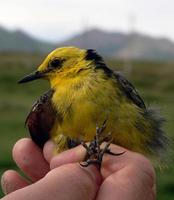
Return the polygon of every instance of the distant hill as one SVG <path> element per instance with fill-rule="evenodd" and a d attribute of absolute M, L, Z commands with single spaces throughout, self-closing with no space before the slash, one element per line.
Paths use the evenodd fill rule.
<path fill-rule="evenodd" d="M 146 35 L 135 33 L 128 34 L 120 32 L 110 32 L 98 29 L 93 29 L 77 34 L 63 42 L 56 44 L 52 44 L 48 42 L 36 39 L 32 37 L 28 34 L 20 30 L 10 31 L 0 26 L 0 52 L 5 51 L 31 52 L 42 52 L 46 53 L 57 47 L 64 46 L 77 46 L 83 48 L 92 48 L 97 50 L 101 54 L 106 57 L 125 59 L 132 59 L 155 60 L 174 60 L 174 43 L 168 39 L 164 38 L 157 38 Z"/>
<path fill-rule="evenodd" d="M 127 34 L 119 32 L 109 32 L 97 29 L 94 29 L 78 34 L 71 38 L 58 45 L 61 46 L 66 46 L 70 45 L 77 46 L 83 48 L 91 48 L 95 49 L 103 55 L 110 57 L 125 59 L 133 59 L 156 60 L 174 60 L 174 43 L 168 39 L 164 38 L 156 38 L 136 33 Z"/>
<path fill-rule="evenodd" d="M 30 52 L 48 52 L 53 49 L 54 49 L 53 45 L 47 42 L 46 42 L 39 40 L 36 39 L 30 36 L 26 33 L 20 30 L 10 31 L 2 27 L 0 27 L 0 51 L 7 51 Z"/>

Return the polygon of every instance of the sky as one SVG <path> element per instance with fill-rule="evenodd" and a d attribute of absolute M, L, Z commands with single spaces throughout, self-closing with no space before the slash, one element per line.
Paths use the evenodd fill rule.
<path fill-rule="evenodd" d="M 121 31 L 128 32 L 132 30 L 158 37 L 167 37 L 174 40 L 174 28 L 173 24 L 174 18 L 174 0 L 85 0 L 87 1 L 79 0 L 7 0 L 0 0 L 0 25 L 12 30 L 17 29 L 21 29 L 38 38 L 51 41 L 62 41 L 76 33 L 92 28 L 96 27 L 111 31 Z"/>

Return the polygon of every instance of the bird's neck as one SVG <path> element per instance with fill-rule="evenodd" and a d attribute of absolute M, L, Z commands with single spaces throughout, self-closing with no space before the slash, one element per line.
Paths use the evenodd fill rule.
<path fill-rule="evenodd" d="M 54 91 L 54 95 L 53 96 L 52 101 L 54 105 L 61 114 L 67 113 L 67 112 L 74 103 L 75 102 L 80 98 L 81 98 L 83 95 L 84 99 L 87 91 L 88 85 L 90 81 L 90 77 L 89 73 L 88 75 L 81 74 L 80 76 L 68 77 L 60 78 L 60 77 L 53 82 L 52 81 L 51 87 Z"/>
<path fill-rule="evenodd" d="M 91 74 L 92 74 L 90 70 L 84 70 L 82 71 L 78 72 L 80 73 L 65 75 L 67 76 L 62 75 L 52 79 L 50 82 L 51 88 L 52 89 L 55 91 L 60 89 L 62 87 L 67 88 L 68 91 L 70 89 L 68 88 L 72 88 L 74 87 L 78 88 L 84 84 L 84 83 L 87 84 L 86 80 L 87 81 L 90 78 Z"/>

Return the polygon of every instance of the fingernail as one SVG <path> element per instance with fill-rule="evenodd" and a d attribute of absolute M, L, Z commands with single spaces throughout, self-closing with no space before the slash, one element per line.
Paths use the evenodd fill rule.
<path fill-rule="evenodd" d="M 4 194 L 7 195 L 8 194 L 8 190 L 9 186 L 7 182 L 6 181 L 4 174 L 3 174 L 1 178 L 1 187 Z"/>

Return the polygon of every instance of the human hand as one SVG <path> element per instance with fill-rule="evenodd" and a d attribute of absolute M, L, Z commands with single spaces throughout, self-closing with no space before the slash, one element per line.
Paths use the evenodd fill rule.
<path fill-rule="evenodd" d="M 14 171 L 7 171 L 3 176 L 2 180 L 4 190 L 8 193 L 11 193 L 1 200 L 22 199 L 25 197 L 26 200 L 33 199 L 90 199 L 95 199 L 99 200 L 104 199 L 139 200 L 140 198 L 143 200 L 155 200 L 154 172 L 150 162 L 140 154 L 134 153 L 127 150 L 126 153 L 121 156 L 116 157 L 116 156 L 105 155 L 102 165 L 101 172 L 103 182 L 100 181 L 100 175 L 94 166 L 92 166 L 85 168 L 81 168 L 77 162 L 79 162 L 84 158 L 85 150 L 81 145 L 75 148 L 64 152 L 54 157 L 52 155 L 53 144 L 49 142 L 44 146 L 44 155 L 37 146 L 29 139 L 23 139 L 16 144 L 13 151 L 13 155 L 14 159 L 18 165 L 35 183 L 31 185 Z M 124 149 L 115 145 L 111 146 L 112 151 L 118 153 L 126 150 Z M 97 192 L 100 183 L 101 183 L 99 191 Z M 46 158 L 47 162 L 43 159 Z M 51 167 L 51 173 L 49 171 Z"/>
<path fill-rule="evenodd" d="M 142 155 L 138 153 L 130 151 L 119 146 L 111 144 L 110 148 L 112 153 L 113 152 L 117 153 L 126 152 L 119 156 L 113 156 L 105 153 L 100 173 L 102 177 L 102 181 L 95 200 L 115 200 L 113 199 L 122 200 L 156 200 L 156 194 L 155 173 L 154 169 L 148 159 Z M 50 165 L 52 169 L 68 163 L 72 163 L 81 162 L 85 156 L 85 152 L 83 146 L 79 146 L 75 148 L 64 152 L 56 156 L 51 159 Z M 103 148 L 105 145 L 103 143 Z"/>
<path fill-rule="evenodd" d="M 95 199 L 95 196 L 99 187 L 100 181 L 100 174 L 95 166 L 90 166 L 89 168 L 85 168 L 81 167 L 78 163 L 71 163 L 57 167 L 51 170 L 49 165 L 50 163 L 45 160 L 44 156 L 51 161 L 52 153 L 52 143 L 48 142 L 44 149 L 44 155 L 42 152 L 31 139 L 23 139 L 18 141 L 15 145 L 13 149 L 13 158 L 19 167 L 30 179 L 32 183 L 28 181 L 22 177 L 16 172 L 12 170 L 9 170 L 4 173 L 2 177 L 1 184 L 4 191 L 7 195 L 0 200 L 15 200 L 13 199 L 22 200 L 35 200 L 33 199 L 42 200 L 53 200 L 57 199 L 62 200 L 67 200 L 71 199 L 78 200 L 84 199 L 85 200 Z"/>

